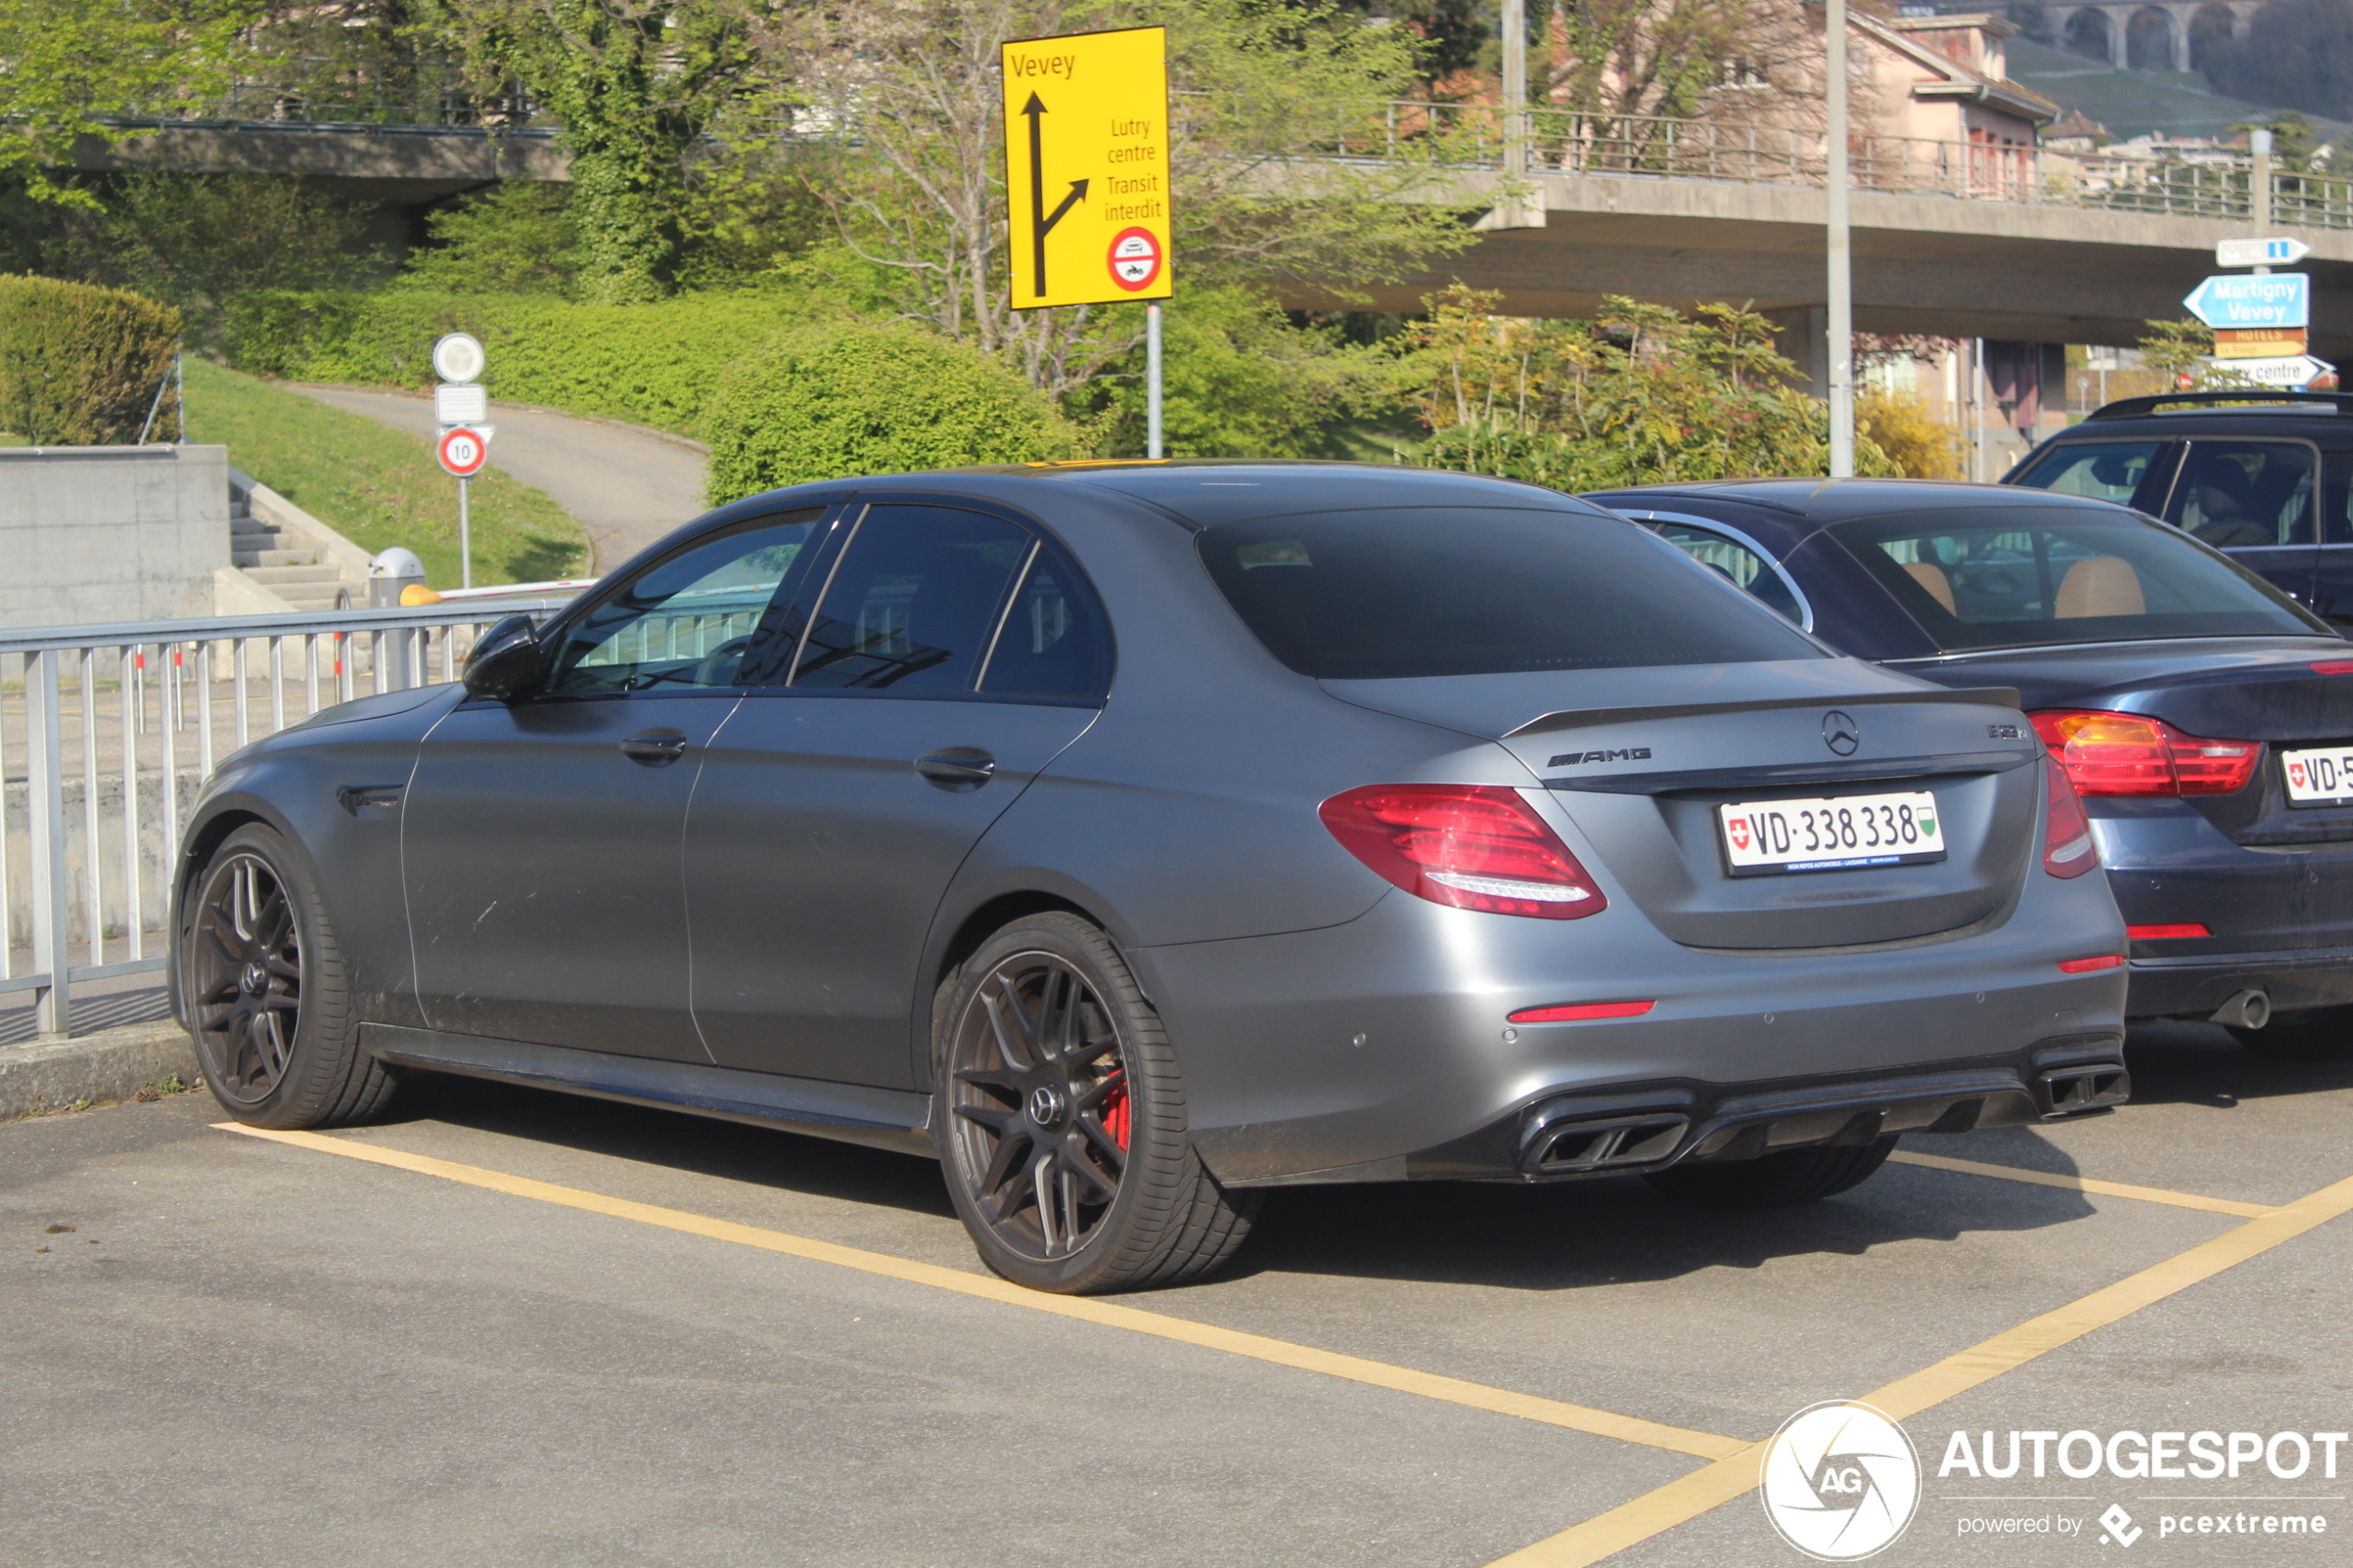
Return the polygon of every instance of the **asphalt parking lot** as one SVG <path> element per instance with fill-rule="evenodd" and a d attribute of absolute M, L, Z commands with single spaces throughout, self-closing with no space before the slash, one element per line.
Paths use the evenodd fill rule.
<path fill-rule="evenodd" d="M 1979 1168 L 1901 1163 L 1827 1204 L 1760 1217 L 1678 1209 L 1637 1184 L 1302 1189 L 1277 1193 L 1238 1269 L 1196 1287 L 1088 1302 L 1029 1295 L 982 1273 L 931 1165 L 787 1135 L 508 1088 L 439 1082 L 387 1124 L 328 1135 L 243 1135 L 200 1093 L 0 1126 L 0 1334 L 11 1376 L 0 1420 L 6 1557 L 11 1563 L 881 1564 L 1769 1564 L 1806 1561 L 1775 1536 L 1755 1494 L 1760 1440 L 1815 1401 L 1861 1398 L 1901 1420 L 1922 1463 L 1919 1505 L 1890 1563 L 2346 1562 L 2353 1448 L 2309 1441 L 2352 1426 L 2353 1063 L 2287 1065 L 2243 1052 L 2217 1029 L 2174 1025 L 2134 1035 L 2136 1105 L 2086 1123 L 1907 1140 L 1906 1151 Z M 2233 1478 L 1973 1477 L 1949 1464 L 1952 1434 L 1982 1432 L 2305 1434 L 2309 1465 L 2290 1479 L 2250 1459 Z"/>

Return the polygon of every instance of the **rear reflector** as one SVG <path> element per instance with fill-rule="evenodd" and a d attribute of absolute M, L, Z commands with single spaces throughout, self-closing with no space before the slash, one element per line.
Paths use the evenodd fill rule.
<path fill-rule="evenodd" d="M 2044 871 L 2057 878 L 2070 879 L 2097 867 L 2098 859 L 2089 822 L 2069 776 L 2047 752 L 2045 758 L 2047 800 L 2043 860 Z"/>
<path fill-rule="evenodd" d="M 2122 966 L 2127 960 L 2120 955 L 2108 955 L 2060 961 L 2057 966 L 2062 972 L 2070 973 L 2082 973 L 2108 970 Z"/>
<path fill-rule="evenodd" d="M 1340 844 L 1389 882 L 1418 897 L 1451 907 L 1545 919 L 1577 919 L 1599 912 L 1607 906 L 1603 893 L 1573 855 L 1514 788 L 1500 786 L 1397 784 L 1359 787 L 1322 802 L 1318 816 Z"/>
<path fill-rule="evenodd" d="M 2353 674 L 2353 660 L 2316 661 L 2309 666 L 2316 672 L 2323 674 Z"/>
<path fill-rule="evenodd" d="M 1508 1022 L 1515 1023 L 1539 1023 L 1634 1017 L 1649 1013 L 1656 1004 L 1651 1000 L 1556 1005 L 1522 1010 L 1508 1015 Z"/>
<path fill-rule="evenodd" d="M 2066 771 L 2079 796 L 2178 796 L 2231 794 L 2246 787 L 2262 750 L 2259 742 L 2208 739 L 2185 734 L 2162 721 L 2141 715 L 2094 710 L 2048 710 L 2031 715 L 2037 733 Z"/>
<path fill-rule="evenodd" d="M 2204 923 L 2183 922 L 2176 923 L 2146 924 L 2128 926 L 2128 938 L 2135 941 L 2208 937 L 2212 934 Z"/>

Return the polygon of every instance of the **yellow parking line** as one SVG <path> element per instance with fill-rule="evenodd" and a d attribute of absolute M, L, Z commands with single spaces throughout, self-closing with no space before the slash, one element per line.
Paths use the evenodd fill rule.
<path fill-rule="evenodd" d="M 2276 1211 L 2273 1207 L 2123 1184 L 1900 1150 L 1889 1156 L 1891 1161 L 1962 1173 L 1990 1177 L 2249 1218 L 2263 1218 Z"/>
<path fill-rule="evenodd" d="M 2353 1210 L 2353 1178 L 2348 1178 L 2261 1216 L 2099 1291 L 2009 1330 L 1859 1398 L 1898 1420 L 1919 1412 L 2236 1265 Z M 1752 1489 L 1758 1483 L 1762 1445 L 1755 1445 L 1491 1564 L 1491 1568 L 1582 1568 L 1698 1516 Z"/>
<path fill-rule="evenodd" d="M 219 1123 L 218 1129 L 359 1160 L 508 1194 L 827 1263 L 1067 1318 L 1101 1324 L 1428 1399 L 1710 1460 L 1745 1451 L 1753 1445 L 1735 1439 L 1371 1361 L 1091 1298 L 1038 1293 L 996 1278 L 400 1151 L 315 1134 Z"/>

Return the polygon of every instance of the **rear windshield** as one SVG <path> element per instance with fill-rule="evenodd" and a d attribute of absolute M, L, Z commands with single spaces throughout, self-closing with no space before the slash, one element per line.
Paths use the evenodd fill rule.
<path fill-rule="evenodd" d="M 1202 533 L 1198 546 L 1213 578 L 1254 635 L 1290 669 L 1319 679 L 1375 679 L 1828 658 L 1817 645 L 1723 580 L 1634 524 L 1611 516 L 1560 510 L 1494 508 L 1395 508 L 1319 513 L 1217 524 Z"/>
<path fill-rule="evenodd" d="M 2155 521 L 2083 510 L 2022 508 L 1908 514 L 1833 524 L 1826 531 L 1862 563 L 1940 648 L 1946 651 L 2155 638 L 2319 633 L 2321 629 L 2251 574 Z"/>

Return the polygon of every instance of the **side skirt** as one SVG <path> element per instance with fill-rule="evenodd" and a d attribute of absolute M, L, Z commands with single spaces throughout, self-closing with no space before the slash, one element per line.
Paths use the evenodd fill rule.
<path fill-rule="evenodd" d="M 920 1094 L 403 1027 L 366 1022 L 361 1036 L 363 1047 L 386 1062 L 773 1127 L 928 1158 L 937 1158 L 929 1131 L 931 1096 Z"/>

